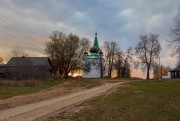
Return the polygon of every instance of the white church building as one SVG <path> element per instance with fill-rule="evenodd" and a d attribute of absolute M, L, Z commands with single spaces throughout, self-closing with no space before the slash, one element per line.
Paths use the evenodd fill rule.
<path fill-rule="evenodd" d="M 86 51 L 85 51 L 82 59 L 83 67 L 83 72 L 82 77 L 85 78 L 103 78 L 105 74 L 104 71 L 104 62 L 103 53 L 101 49 L 100 50 L 97 36 L 97 33 L 95 33 L 95 37 L 93 46 L 94 47 L 90 48 L 89 53 Z"/>

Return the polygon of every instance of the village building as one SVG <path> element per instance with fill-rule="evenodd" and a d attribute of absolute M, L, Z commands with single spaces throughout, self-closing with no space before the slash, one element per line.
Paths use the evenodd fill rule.
<path fill-rule="evenodd" d="M 171 70 L 170 71 L 172 80 L 173 79 L 180 78 L 180 66 L 177 66 L 177 67 Z"/>
<path fill-rule="evenodd" d="M 35 79 L 46 78 L 51 75 L 53 67 L 51 62 L 49 58 L 47 57 L 12 57 L 8 62 L 7 64 L 1 65 L 0 66 L 0 77 L 3 78 L 7 78 L 20 80 L 27 79 Z"/>
<path fill-rule="evenodd" d="M 82 77 L 85 78 L 100 78 L 104 77 L 105 74 L 104 69 L 104 62 L 103 53 L 101 49 L 100 50 L 97 36 L 97 33 L 95 33 L 95 37 L 93 46 L 94 47 L 90 48 L 89 52 L 90 52 L 89 54 L 86 50 L 84 53 L 82 61 L 84 62 L 82 62 L 83 64 L 83 72 Z"/>
<path fill-rule="evenodd" d="M 0 80 L 2 77 L 2 79 L 6 78 L 6 74 L 7 70 L 6 72 L 7 68 L 7 65 L 5 64 L 0 64 Z"/>

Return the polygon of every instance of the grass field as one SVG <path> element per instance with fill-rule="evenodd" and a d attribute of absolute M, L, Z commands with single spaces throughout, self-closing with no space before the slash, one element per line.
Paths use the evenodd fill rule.
<path fill-rule="evenodd" d="M 64 79 L 60 80 L 56 79 L 52 79 L 54 80 L 51 80 L 43 82 L 39 80 L 29 80 L 22 82 L 21 80 L 20 82 L 14 81 L 4 80 L 4 82 L 3 83 L 1 79 L 0 86 L 0 99 L 5 99 L 14 96 L 26 94 L 30 93 L 39 92 L 39 91 L 47 89 L 57 85 L 62 84 L 68 82 L 72 82 L 69 84 L 65 85 L 65 88 L 69 89 L 78 88 L 84 88 L 88 89 L 102 84 L 102 80 L 100 79 Z"/>
<path fill-rule="evenodd" d="M 70 114 L 60 114 L 59 113 L 55 120 L 65 120 L 90 121 L 180 121 L 180 80 L 163 80 L 161 81 L 146 80 L 142 81 L 131 82 L 126 86 L 125 84 L 123 87 L 119 87 L 116 91 L 110 94 L 105 95 L 94 98 L 80 105 L 79 107 L 85 107 L 82 109 L 78 112 Z"/>
<path fill-rule="evenodd" d="M 40 91 L 44 89 L 47 89 L 51 87 L 59 84 L 64 82 L 64 80 L 60 81 L 61 80 L 51 80 L 44 82 L 41 84 L 37 86 L 26 85 L 22 85 L 18 84 L 18 83 L 28 83 L 26 82 L 17 82 L 11 81 L 10 83 L 6 82 L 9 83 L 4 85 L 2 84 L 1 83 L 0 90 L 0 99 L 3 99 L 14 96 L 21 95 L 29 93 L 32 93 Z M 17 83 L 17 84 L 10 84 L 12 83 Z M 28 82 L 30 81 L 32 80 L 28 80 Z M 34 81 L 38 81 L 40 80 L 36 80 Z"/>
<path fill-rule="evenodd" d="M 4 99 L 15 96 L 20 95 L 31 93 L 39 92 L 39 91 L 51 88 L 52 87 L 61 84 L 69 82 L 69 84 L 64 85 L 66 89 L 68 89 L 81 88 L 88 89 L 93 87 L 102 85 L 104 81 L 105 82 L 115 82 L 118 80 L 116 79 L 90 79 L 76 78 L 73 78 L 69 79 L 51 79 L 47 81 L 39 80 L 30 80 L 20 81 L 4 80 L 0 80 L 0 99 Z M 118 81 L 120 81 L 119 79 Z"/>

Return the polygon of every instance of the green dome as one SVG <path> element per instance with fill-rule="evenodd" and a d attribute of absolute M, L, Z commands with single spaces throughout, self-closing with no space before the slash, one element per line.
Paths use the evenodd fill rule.
<path fill-rule="evenodd" d="M 99 51 L 99 49 L 95 47 L 93 47 L 90 49 L 90 53 L 98 53 Z"/>

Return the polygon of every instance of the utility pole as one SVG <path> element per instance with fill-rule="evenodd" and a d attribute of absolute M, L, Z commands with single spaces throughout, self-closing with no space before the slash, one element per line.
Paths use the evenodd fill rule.
<path fill-rule="evenodd" d="M 159 81 L 161 78 L 160 74 L 161 76 L 161 70 L 160 59 L 160 55 L 159 58 Z"/>
<path fill-rule="evenodd" d="M 99 54 L 100 58 L 100 78 L 103 78 L 103 63 L 102 65 L 103 61 L 102 63 L 103 52 L 100 50 Z"/>

